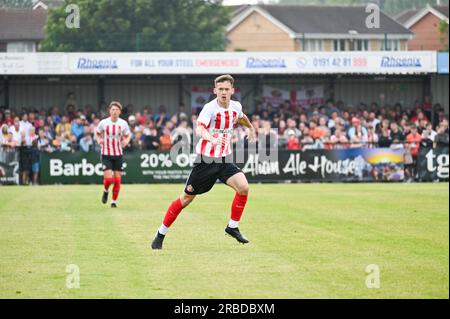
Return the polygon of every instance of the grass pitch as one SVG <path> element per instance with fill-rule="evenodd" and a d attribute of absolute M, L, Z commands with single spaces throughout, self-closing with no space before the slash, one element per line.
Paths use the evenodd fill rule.
<path fill-rule="evenodd" d="M 224 233 L 234 192 L 220 183 L 209 193 L 198 197 L 194 203 L 183 211 L 167 236 L 163 251 L 151 251 L 150 244 L 168 205 L 182 190 L 183 185 L 123 185 L 118 210 L 100 204 L 101 186 L 0 187 L 0 298 L 449 298 L 449 183 L 443 184 L 305 184 L 251 185 L 251 192 L 240 229 L 252 242 L 244 247 Z M 66 266 L 75 263 L 80 269 L 80 288 L 66 288 Z M 366 266 L 376 264 L 380 271 L 380 288 L 366 288 Z"/>

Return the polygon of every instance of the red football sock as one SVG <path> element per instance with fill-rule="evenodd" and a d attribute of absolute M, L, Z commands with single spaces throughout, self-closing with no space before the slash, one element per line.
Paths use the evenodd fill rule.
<path fill-rule="evenodd" d="M 104 188 L 107 192 L 108 190 L 110 186 L 110 185 L 114 183 L 114 179 L 111 177 L 112 178 L 106 177 L 105 176 L 103 181 L 104 185 Z"/>
<path fill-rule="evenodd" d="M 120 191 L 121 181 L 121 177 L 119 176 L 114 178 L 114 182 L 113 191 L 112 200 L 116 201 L 118 197 Z"/>
<path fill-rule="evenodd" d="M 171 226 L 178 216 L 183 208 L 182 205 L 180 198 L 177 198 L 176 200 L 172 202 L 167 211 L 163 221 L 164 226 L 169 227 Z"/>
<path fill-rule="evenodd" d="M 231 208 L 231 219 L 234 221 L 240 221 L 242 215 L 247 201 L 247 195 L 241 195 L 238 193 L 236 193 Z"/>

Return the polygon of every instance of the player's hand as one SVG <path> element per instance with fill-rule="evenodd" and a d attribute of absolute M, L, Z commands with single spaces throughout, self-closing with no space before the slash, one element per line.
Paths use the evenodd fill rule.
<path fill-rule="evenodd" d="M 248 129 L 248 133 L 247 137 L 250 143 L 251 141 L 252 143 L 256 142 L 256 131 L 253 127 Z"/>
<path fill-rule="evenodd" d="M 228 142 L 228 138 L 227 138 L 223 136 L 217 138 L 213 137 L 210 142 L 215 146 L 219 145 L 223 147 L 226 146 L 227 142 Z"/>

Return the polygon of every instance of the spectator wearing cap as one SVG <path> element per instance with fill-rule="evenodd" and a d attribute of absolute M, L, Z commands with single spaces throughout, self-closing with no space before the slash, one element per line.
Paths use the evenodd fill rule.
<path fill-rule="evenodd" d="M 128 118 L 128 122 L 130 130 L 131 131 L 132 131 L 136 128 L 137 124 L 136 117 L 134 115 L 130 115 Z"/>
<path fill-rule="evenodd" d="M 300 148 L 300 143 L 296 134 L 294 130 L 292 129 L 287 129 L 286 132 L 288 137 L 287 138 L 287 149 L 290 150 L 299 150 Z"/>
<path fill-rule="evenodd" d="M 285 131 L 284 132 L 284 137 L 287 141 L 289 138 L 289 134 L 293 132 L 297 137 L 299 137 L 301 136 L 301 132 L 300 130 L 296 128 L 296 124 L 295 120 L 291 119 L 288 119 L 287 122 L 287 127 Z"/>

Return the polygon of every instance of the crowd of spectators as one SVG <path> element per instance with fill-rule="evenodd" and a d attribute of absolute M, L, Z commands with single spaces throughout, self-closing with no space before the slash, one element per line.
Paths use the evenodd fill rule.
<path fill-rule="evenodd" d="M 448 120 L 443 108 L 439 105 L 431 106 L 427 99 L 423 102 L 417 102 L 412 106 L 404 106 L 398 103 L 394 105 L 362 104 L 355 106 L 346 105 L 342 102 L 328 101 L 322 105 L 300 106 L 293 106 L 287 101 L 276 107 L 267 103 L 257 102 L 253 112 L 245 111 L 257 131 L 260 142 L 264 140 L 267 147 L 294 150 L 319 149 L 334 149 L 368 147 L 387 147 L 406 150 L 405 165 L 413 165 L 420 147 L 449 146 Z M 27 184 L 30 175 L 33 183 L 37 183 L 39 174 L 39 157 L 41 152 L 87 152 L 100 150 L 94 139 L 95 129 L 101 119 L 107 116 L 106 104 L 100 106 L 98 111 L 89 105 L 79 108 L 73 95 L 69 95 L 65 106 L 47 109 L 25 109 L 18 111 L 0 108 L 0 151 L 9 151 L 20 148 L 22 155 L 22 183 Z M 193 129 L 198 115 L 190 113 L 182 103 L 174 114 L 169 114 L 163 104 L 154 111 L 151 107 L 145 107 L 138 111 L 134 111 L 134 106 L 129 104 L 124 108 L 122 116 L 129 124 L 132 134 L 132 139 L 127 151 L 140 150 L 168 150 L 176 143 L 182 142 L 190 145 L 193 139 Z M 244 139 L 246 132 L 244 127 L 238 127 L 232 139 L 234 143 Z M 414 172 L 410 171 L 408 175 L 413 176 Z"/>

